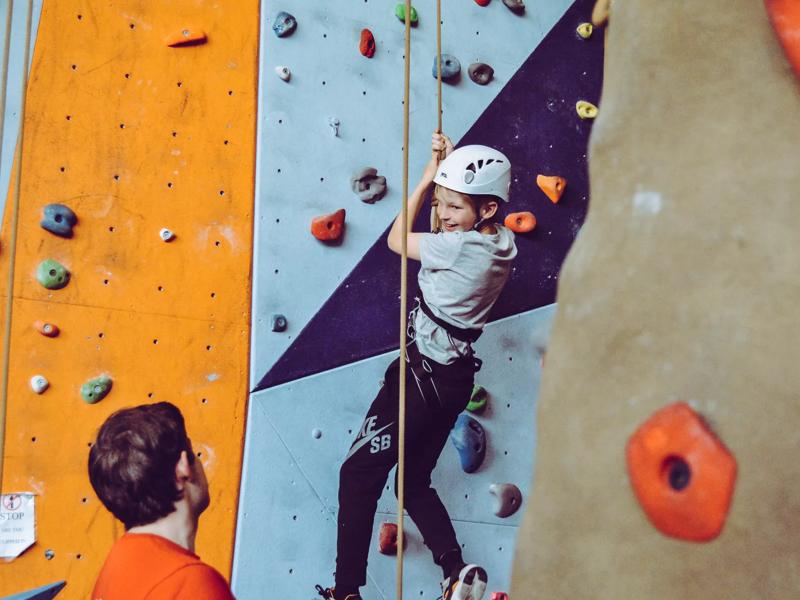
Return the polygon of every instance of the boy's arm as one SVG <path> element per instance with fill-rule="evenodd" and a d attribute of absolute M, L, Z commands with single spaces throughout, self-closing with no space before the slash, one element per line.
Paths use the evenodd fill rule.
<path fill-rule="evenodd" d="M 442 133 L 434 132 L 432 139 L 432 155 L 417 186 L 408 199 L 408 221 L 407 256 L 415 260 L 420 260 L 420 241 L 426 233 L 412 233 L 411 230 L 423 203 L 426 192 L 432 184 L 438 168 L 440 152 L 443 152 L 445 156 L 453 150 L 452 142 Z M 398 214 L 390 230 L 387 242 L 390 249 L 398 254 L 402 254 L 402 215 Z"/>

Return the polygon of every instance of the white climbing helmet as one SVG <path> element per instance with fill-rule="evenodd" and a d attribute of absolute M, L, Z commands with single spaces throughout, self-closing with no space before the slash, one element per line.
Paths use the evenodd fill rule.
<path fill-rule="evenodd" d="M 452 190 L 471 195 L 495 195 L 507 203 L 509 199 L 510 175 L 510 161 L 504 154 L 490 147 L 482 145 L 469 145 L 456 149 L 439 164 L 434 180 L 435 183 Z"/>

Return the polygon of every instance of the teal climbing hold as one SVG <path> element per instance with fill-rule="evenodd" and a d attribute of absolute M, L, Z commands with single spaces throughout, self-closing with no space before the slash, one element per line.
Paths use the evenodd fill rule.
<path fill-rule="evenodd" d="M 449 81 L 456 79 L 459 75 L 461 71 L 460 61 L 454 56 L 450 54 L 441 54 L 441 68 L 442 80 Z M 438 58 L 436 55 L 433 62 L 432 73 L 433 77 L 438 79 Z"/>
<path fill-rule="evenodd" d="M 405 9 L 405 3 L 397 3 L 395 10 L 395 14 L 399 20 L 405 22 L 406 18 Z M 418 14 L 415 8 L 412 5 L 410 12 L 410 22 L 413 26 L 418 23 Z"/>
<path fill-rule="evenodd" d="M 68 284 L 70 276 L 70 272 L 62 265 L 58 262 L 52 259 L 48 259 L 40 263 L 37 269 L 37 279 L 42 286 L 48 289 L 53 290 L 61 289 Z"/>
<path fill-rule="evenodd" d="M 275 34 L 279 37 L 284 37 L 288 36 L 294 32 L 297 26 L 297 22 L 295 17 L 289 13 L 281 10 L 277 15 L 272 27 Z"/>
<path fill-rule="evenodd" d="M 450 434 L 450 438 L 457 450 L 462 468 L 466 473 L 471 473 L 477 470 L 483 462 L 486 452 L 486 433 L 478 421 L 463 412 L 458 418 L 454 427 Z"/>
<path fill-rule="evenodd" d="M 522 501 L 522 496 L 521 492 L 517 486 L 511 483 L 495 483 L 490 485 L 489 491 L 494 499 L 493 513 L 500 518 L 505 518 L 514 514 L 520 508 Z"/>
<path fill-rule="evenodd" d="M 43 210 L 43 217 L 40 223 L 41 227 L 50 232 L 60 237 L 69 238 L 73 237 L 73 228 L 77 223 L 77 216 L 70 208 L 62 204 L 47 204 Z"/>
<path fill-rule="evenodd" d="M 113 383 L 111 378 L 106 375 L 103 375 L 90 380 L 83 384 L 81 388 L 81 394 L 85 402 L 89 404 L 94 404 L 100 401 L 107 396 L 111 389 Z"/>
<path fill-rule="evenodd" d="M 474 385 L 470 400 L 466 408 L 469 412 L 479 413 L 486 409 L 488 398 L 488 392 L 481 385 Z"/>
<path fill-rule="evenodd" d="M 66 581 L 60 581 L 55 583 L 42 586 L 27 591 L 14 594 L 4 597 L 3 600 L 51 600 L 66 586 Z"/>

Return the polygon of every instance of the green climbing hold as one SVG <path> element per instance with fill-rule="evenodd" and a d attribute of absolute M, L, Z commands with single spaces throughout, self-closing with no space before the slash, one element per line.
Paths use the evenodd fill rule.
<path fill-rule="evenodd" d="M 406 18 L 405 9 L 405 3 L 400 3 L 396 5 L 395 14 L 399 20 L 405 22 Z M 416 10 L 412 5 L 410 12 L 410 20 L 411 24 L 417 24 L 418 20 L 418 15 Z"/>
<path fill-rule="evenodd" d="M 474 385 L 470 400 L 466 408 L 470 412 L 480 413 L 486 408 L 488 400 L 488 392 L 481 385 Z"/>
<path fill-rule="evenodd" d="M 37 279 L 42 286 L 48 289 L 54 290 L 63 288 L 69 283 L 70 273 L 63 265 L 52 259 L 48 259 L 39 264 L 37 271 Z"/>
<path fill-rule="evenodd" d="M 85 402 L 89 404 L 94 404 L 100 401 L 107 396 L 111 389 L 112 385 L 112 379 L 106 375 L 103 375 L 88 381 L 81 386 L 81 394 Z"/>

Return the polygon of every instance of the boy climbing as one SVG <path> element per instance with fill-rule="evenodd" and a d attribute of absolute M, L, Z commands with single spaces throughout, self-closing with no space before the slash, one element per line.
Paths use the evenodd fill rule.
<path fill-rule="evenodd" d="M 507 279 L 516 250 L 513 233 L 491 220 L 497 211 L 499 200 L 508 201 L 511 162 L 500 151 L 477 144 L 456 149 L 446 136 L 435 131 L 432 137 L 432 156 L 416 188 L 408 199 L 409 231 L 432 184 L 438 230 L 434 233 L 407 232 L 407 256 L 422 263 L 418 278 L 422 298 L 409 317 L 410 342 L 407 347 L 405 507 L 443 573 L 442 596 L 444 600 L 481 600 L 486 587 L 487 573 L 481 566 L 465 563 L 448 513 L 431 484 L 431 475 L 453 424 L 469 402 L 475 372 L 480 368 L 480 360 L 474 357 L 472 343 L 477 339 Z M 342 465 L 340 475 L 336 573 L 334 588 L 316 588 L 322 598 L 338 600 L 362 600 L 358 589 L 366 583 L 367 558 L 377 504 L 388 474 L 398 459 L 399 357 L 386 370 L 384 384 L 368 411 L 362 427 Z M 388 235 L 388 247 L 400 254 L 403 235 L 401 217 L 397 216 Z"/>

